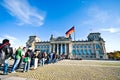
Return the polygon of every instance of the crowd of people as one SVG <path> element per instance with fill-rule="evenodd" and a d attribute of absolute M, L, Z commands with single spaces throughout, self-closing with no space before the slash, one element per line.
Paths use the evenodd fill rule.
<path fill-rule="evenodd" d="M 15 51 L 13 51 L 12 47 L 11 47 L 8 39 L 4 39 L 2 43 L 1 45 L 0 43 L 0 67 L 3 63 L 3 74 L 6 75 L 8 74 L 8 69 L 9 65 L 8 62 L 10 58 L 14 60 L 14 62 L 10 71 L 11 73 L 15 73 L 17 69 L 23 69 L 23 72 L 27 72 L 31 69 L 37 69 L 38 66 L 44 66 L 44 64 L 48 64 L 55 63 L 58 61 L 63 59 L 64 58 L 63 55 L 59 55 L 55 53 L 49 53 L 49 54 L 45 52 L 41 52 L 38 50 L 33 50 L 32 48 L 20 47 Z"/>

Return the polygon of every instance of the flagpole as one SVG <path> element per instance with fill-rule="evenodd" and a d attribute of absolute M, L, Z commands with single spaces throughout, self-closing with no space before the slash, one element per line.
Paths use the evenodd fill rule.
<path fill-rule="evenodd" d="M 74 29 L 74 41 L 76 41 L 75 38 L 75 26 Z M 75 52 L 75 58 L 77 58 L 77 54 Z M 75 46 L 75 50 L 76 52 L 76 48 Z"/>
<path fill-rule="evenodd" d="M 75 26 L 74 28 L 74 42 L 75 40 Z"/>

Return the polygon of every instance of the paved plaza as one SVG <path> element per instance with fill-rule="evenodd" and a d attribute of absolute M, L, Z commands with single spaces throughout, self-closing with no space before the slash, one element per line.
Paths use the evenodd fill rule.
<path fill-rule="evenodd" d="M 44 67 L 40 66 L 35 70 L 30 70 L 29 72 L 23 73 L 22 70 L 19 70 L 15 73 L 9 73 L 9 75 L 0 75 L 1 80 L 120 80 L 120 61 L 112 61 L 96 60 L 63 60 L 61 61 L 57 62 L 59 63 L 45 65 Z M 2 73 L 1 70 L 0 73 Z M 12 61 L 11 62 L 12 64 Z"/>

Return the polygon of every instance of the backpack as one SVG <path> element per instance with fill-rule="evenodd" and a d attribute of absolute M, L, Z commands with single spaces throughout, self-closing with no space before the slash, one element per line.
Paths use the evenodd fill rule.
<path fill-rule="evenodd" d="M 4 47 L 1 43 L 0 46 L 0 64 L 3 64 L 5 60 L 5 52 L 3 51 L 3 47 Z"/>
<path fill-rule="evenodd" d="M 3 64 L 6 58 L 7 60 L 11 55 L 13 52 L 12 53 L 12 48 L 9 47 L 8 44 L 0 44 L 0 64 Z"/>
<path fill-rule="evenodd" d="M 25 63 L 29 61 L 29 57 L 25 57 L 23 60 L 24 63 L 25 61 Z"/>

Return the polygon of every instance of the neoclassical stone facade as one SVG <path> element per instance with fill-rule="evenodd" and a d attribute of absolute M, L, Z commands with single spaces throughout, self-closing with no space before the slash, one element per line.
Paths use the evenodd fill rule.
<path fill-rule="evenodd" d="M 65 36 L 60 36 L 56 38 L 52 37 L 54 36 L 52 35 L 51 34 L 50 41 L 43 41 L 35 42 L 35 48 L 33 49 L 38 49 L 42 52 L 51 53 L 51 52 L 56 53 L 60 55 L 64 54 L 67 55 L 72 55 L 72 57 L 86 59 L 107 59 L 107 56 L 105 46 L 105 41 L 101 37 L 100 33 L 90 33 L 87 38 L 88 38 L 87 40 L 77 41 L 72 41 L 71 35 L 69 38 L 63 37 Z M 26 43 L 29 43 L 30 39 L 29 41 Z"/>
<path fill-rule="evenodd" d="M 29 47 L 33 48 L 34 50 L 35 48 L 35 44 L 36 42 L 40 42 L 40 39 L 36 36 L 29 36 L 29 40 L 26 42 L 26 46 Z"/>

